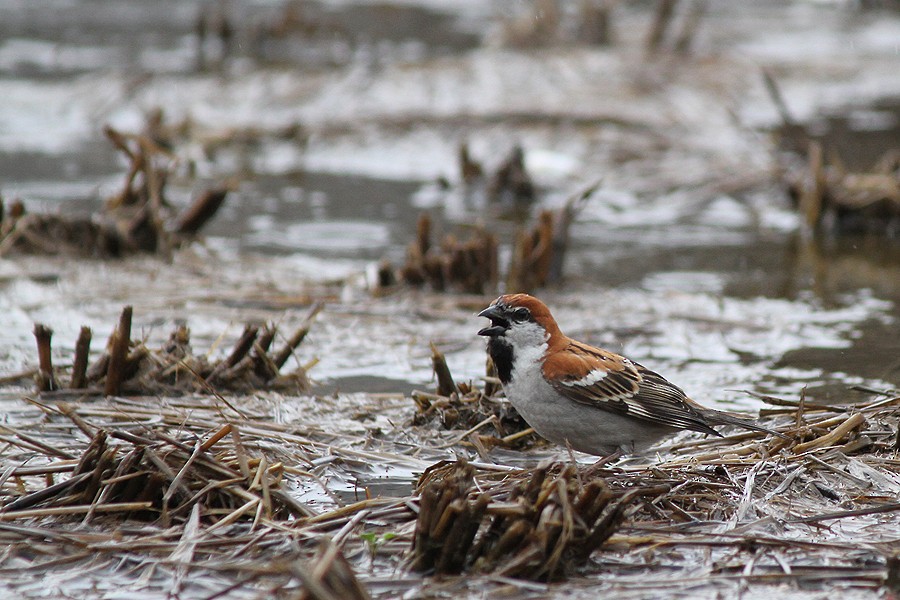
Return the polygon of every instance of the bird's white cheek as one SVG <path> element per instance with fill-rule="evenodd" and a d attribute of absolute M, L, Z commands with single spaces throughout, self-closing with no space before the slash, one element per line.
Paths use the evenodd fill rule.
<path fill-rule="evenodd" d="M 541 356 L 545 350 L 548 339 L 548 335 L 545 329 L 538 324 L 537 323 L 515 323 L 508 329 L 504 337 L 518 351 L 541 350 Z"/>

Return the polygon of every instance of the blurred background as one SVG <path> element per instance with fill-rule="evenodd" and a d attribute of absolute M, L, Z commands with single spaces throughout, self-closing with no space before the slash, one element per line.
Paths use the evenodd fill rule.
<path fill-rule="evenodd" d="M 896 1 L 878 1 L 540 0 L 263 1 L 1 0 L 0 5 L 0 191 L 7 207 L 74 218 L 98 214 L 121 187 L 129 162 L 103 132 L 104 126 L 154 140 L 166 158 L 167 201 L 182 208 L 209 185 L 225 185 L 230 194 L 193 249 L 203 267 L 176 256 L 174 270 L 197 269 L 200 292 L 185 298 L 188 277 L 141 287 L 149 328 L 188 308 L 211 339 L 235 316 L 224 309 L 285 310 L 274 298 L 306 293 L 312 281 L 335 302 L 377 304 L 383 294 L 373 265 L 401 269 L 422 214 L 429 215 L 435 239 L 465 239 L 479 225 L 497 236 L 500 277 L 473 290 L 487 298 L 511 286 L 505 276 L 518 232 L 530 228 L 541 211 L 576 205 L 560 276 L 533 289 L 555 307 L 568 333 L 625 352 L 670 374 L 696 396 L 742 406 L 744 395 L 721 391 L 733 386 L 765 393 L 796 394 L 804 387 L 840 401 L 850 385 L 884 389 L 900 382 L 900 200 L 896 154 L 900 148 L 900 15 Z M 148 269 L 162 281 L 166 267 L 135 262 L 102 267 L 95 262 L 36 262 L 7 249 L 0 263 L 0 309 L 8 318 L 2 366 L 11 371 L 33 353 L 29 330 L 36 319 L 52 321 L 64 354 L 82 323 L 110 323 Z M 340 352 L 348 322 L 326 318 L 311 342 L 323 359 L 315 374 L 340 389 L 402 389 L 429 379 L 426 343 L 387 332 L 384 323 L 353 323 L 366 351 Z M 478 323 L 451 323 L 429 331 L 447 346 L 454 371 L 470 377 L 483 372 L 483 350 L 473 334 Z M 232 273 L 215 281 L 209 272 Z"/>

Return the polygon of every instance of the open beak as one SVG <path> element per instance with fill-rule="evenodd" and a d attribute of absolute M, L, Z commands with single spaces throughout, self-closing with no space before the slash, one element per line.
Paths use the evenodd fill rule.
<path fill-rule="evenodd" d="M 501 313 L 502 309 L 496 305 L 492 305 L 478 313 L 478 316 L 491 319 L 492 325 L 478 331 L 478 335 L 492 337 L 503 335 L 507 329 L 507 322 L 502 318 Z"/>

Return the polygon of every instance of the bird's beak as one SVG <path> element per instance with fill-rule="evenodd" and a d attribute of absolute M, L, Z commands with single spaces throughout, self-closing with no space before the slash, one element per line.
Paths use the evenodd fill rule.
<path fill-rule="evenodd" d="M 492 305 L 478 313 L 478 317 L 483 317 L 491 319 L 492 325 L 478 331 L 478 335 L 492 337 L 503 335 L 507 329 L 501 316 L 501 310 L 499 306 L 495 305 Z"/>

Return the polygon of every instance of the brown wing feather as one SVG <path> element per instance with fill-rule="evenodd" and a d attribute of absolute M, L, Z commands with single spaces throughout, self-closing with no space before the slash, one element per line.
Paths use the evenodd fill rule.
<path fill-rule="evenodd" d="M 627 414 L 636 418 L 678 429 L 687 429 L 715 435 L 719 435 L 690 401 L 681 389 L 667 381 L 663 377 L 639 364 L 612 353 L 577 342 L 571 341 L 566 351 L 549 356 L 544 367 L 545 374 L 559 393 L 573 401 L 619 414 Z M 578 381 L 589 381 L 579 386 Z"/>
<path fill-rule="evenodd" d="M 640 365 L 635 364 L 642 378 L 639 393 L 633 399 L 633 404 L 641 407 L 635 413 L 645 409 L 648 413 L 642 416 L 651 420 L 675 427 L 714 435 L 721 436 L 717 431 L 711 428 L 705 416 L 695 408 L 686 395 L 680 388 L 669 382 L 658 374 Z"/>
<path fill-rule="evenodd" d="M 554 385 L 557 390 L 573 400 L 587 404 L 601 404 L 597 407 L 623 414 L 629 413 L 626 401 L 636 395 L 639 390 L 640 376 L 631 364 L 623 362 L 618 356 L 571 340 L 567 350 L 549 355 L 544 365 L 544 374 Z M 575 385 L 594 372 L 602 372 L 603 376 L 590 385 Z"/>

